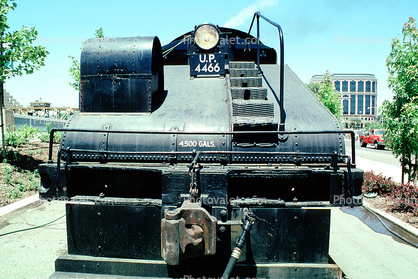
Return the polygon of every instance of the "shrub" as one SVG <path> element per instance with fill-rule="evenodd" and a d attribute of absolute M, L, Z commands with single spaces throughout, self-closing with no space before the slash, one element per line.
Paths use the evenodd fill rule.
<path fill-rule="evenodd" d="M 6 129 L 5 140 L 6 145 L 16 147 L 20 146 L 20 145 L 25 143 L 34 138 L 40 133 L 39 129 L 31 127 L 27 127 L 29 126 L 25 125 L 16 130 L 14 125 L 12 130 L 9 126 Z"/>
<path fill-rule="evenodd" d="M 363 192 L 367 193 L 372 192 L 374 192 L 382 196 L 392 192 L 395 187 L 396 187 L 396 183 L 389 178 L 387 178 L 381 174 L 382 173 L 376 175 L 373 171 L 366 171 L 364 174 L 364 181 L 362 186 Z"/>
<path fill-rule="evenodd" d="M 364 173 L 364 179 L 362 187 L 364 193 L 375 192 L 380 196 L 384 196 L 391 200 L 389 207 L 392 212 L 398 212 L 411 213 L 415 216 L 418 216 L 418 186 L 409 183 L 405 184 L 396 183 L 390 179 L 392 178 L 387 178 L 381 174 L 376 174 L 372 171 L 368 171 Z"/>
<path fill-rule="evenodd" d="M 46 126 L 46 132 L 42 132 L 38 137 L 42 142 L 48 142 L 49 144 L 50 138 L 50 133 L 52 129 L 51 126 L 51 124 L 47 123 Z M 61 138 L 61 132 L 56 132 L 54 133 L 53 142 L 55 143 L 59 143 Z"/>
<path fill-rule="evenodd" d="M 406 184 L 402 184 L 394 188 L 390 198 L 394 199 L 395 202 L 392 211 L 396 211 L 408 213 L 412 213 L 416 216 L 418 216 L 418 187 L 408 183 Z"/>

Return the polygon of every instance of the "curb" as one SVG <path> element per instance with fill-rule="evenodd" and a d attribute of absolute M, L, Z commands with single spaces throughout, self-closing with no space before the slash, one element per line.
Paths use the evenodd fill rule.
<path fill-rule="evenodd" d="M 36 194 L 32 196 L 19 201 L 5 206 L 0 208 L 0 216 L 2 216 L 20 208 L 21 208 L 38 200 L 39 200 L 39 195 L 37 192 Z"/>
<path fill-rule="evenodd" d="M 409 233 L 415 236 L 416 237 L 418 237 L 418 229 L 402 221 L 383 211 L 378 209 L 372 208 L 368 202 L 363 199 L 363 206 L 373 212 L 377 214 L 395 224 Z"/>

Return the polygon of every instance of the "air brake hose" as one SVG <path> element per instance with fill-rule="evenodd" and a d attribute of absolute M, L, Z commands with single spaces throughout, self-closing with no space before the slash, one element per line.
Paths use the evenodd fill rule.
<path fill-rule="evenodd" d="M 242 252 L 242 248 L 244 247 L 247 237 L 248 236 L 253 224 L 254 224 L 254 220 L 250 220 L 247 218 L 244 223 L 242 227 L 242 233 L 238 239 L 237 240 L 234 248 L 228 263 L 222 276 L 221 279 L 228 279 L 230 276 Z"/>

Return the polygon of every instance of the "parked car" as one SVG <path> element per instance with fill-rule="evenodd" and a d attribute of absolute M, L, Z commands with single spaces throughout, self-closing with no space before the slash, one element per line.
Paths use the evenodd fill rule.
<path fill-rule="evenodd" d="M 373 144 L 376 150 L 377 149 L 383 149 L 385 148 L 385 144 L 384 139 L 385 130 L 381 129 L 372 129 L 370 133 L 365 133 L 364 135 L 360 136 L 360 143 L 361 147 L 366 147 L 368 143 L 369 144 Z"/>

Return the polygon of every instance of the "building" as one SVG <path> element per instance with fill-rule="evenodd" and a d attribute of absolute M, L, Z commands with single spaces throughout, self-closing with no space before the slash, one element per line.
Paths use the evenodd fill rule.
<path fill-rule="evenodd" d="M 361 122 L 354 125 L 358 126 L 353 128 L 363 128 L 366 123 L 376 123 L 377 117 L 377 80 L 374 74 L 332 74 L 331 77 L 336 93 L 339 94 L 343 111 L 343 122 L 347 129 L 351 127 L 359 120 Z M 318 83 L 323 82 L 325 76 L 321 75 L 315 75 L 311 78 L 310 83 Z"/>
<path fill-rule="evenodd" d="M 45 108 L 49 108 L 51 107 L 51 103 L 47 102 L 43 102 L 42 100 L 35 100 L 35 102 L 30 102 L 30 108 L 37 110 L 40 110 Z"/>
<path fill-rule="evenodd" d="M 4 107 L 7 109 L 21 108 L 23 107 L 8 91 L 4 90 Z"/>

